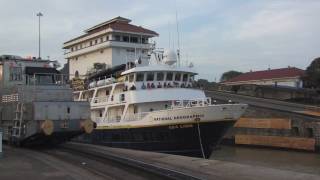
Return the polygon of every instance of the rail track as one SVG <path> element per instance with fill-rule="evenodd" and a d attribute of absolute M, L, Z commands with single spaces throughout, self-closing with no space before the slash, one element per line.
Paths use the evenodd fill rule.
<path fill-rule="evenodd" d="M 57 148 L 49 150 L 43 150 L 43 152 L 67 162 L 80 165 L 87 170 L 97 175 L 107 179 L 156 179 L 189 180 L 197 180 L 201 178 L 182 172 L 171 169 L 164 167 L 159 166 L 155 164 L 147 163 L 139 160 L 133 159 L 126 157 L 121 157 L 120 155 L 104 151 L 100 149 L 89 146 L 85 144 L 75 143 L 69 143 L 62 145 Z"/>

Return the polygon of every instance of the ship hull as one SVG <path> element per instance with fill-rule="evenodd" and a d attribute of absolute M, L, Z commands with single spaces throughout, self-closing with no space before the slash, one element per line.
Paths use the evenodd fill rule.
<path fill-rule="evenodd" d="M 233 126 L 236 120 L 225 120 L 221 121 L 205 122 L 198 123 L 196 122 L 184 124 L 175 124 L 147 127 L 108 129 L 95 129 L 91 135 L 84 135 L 77 139 L 83 142 L 102 145 L 119 148 L 125 148 L 149 151 L 189 156 L 210 158 L 209 157 L 212 151 L 219 143 L 228 129 Z"/>

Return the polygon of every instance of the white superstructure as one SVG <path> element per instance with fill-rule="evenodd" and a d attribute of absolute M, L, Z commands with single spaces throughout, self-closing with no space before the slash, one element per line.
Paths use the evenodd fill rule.
<path fill-rule="evenodd" d="M 108 77 L 91 82 L 88 90 L 74 92 L 75 99 L 80 101 L 89 100 L 91 105 L 91 118 L 97 123 L 98 127 L 129 126 L 152 126 L 164 123 L 169 124 L 173 124 L 193 121 L 198 119 L 204 122 L 207 121 L 234 120 L 240 117 L 247 105 L 238 105 L 232 104 L 216 105 L 211 102 L 211 98 L 207 98 L 202 90 L 194 88 L 194 77 L 197 73 L 194 70 L 193 66 L 179 67 L 175 65 L 177 59 L 173 51 L 165 51 L 165 53 L 152 53 L 148 65 L 143 65 L 136 62 L 134 67 L 127 67 L 118 78 Z"/>

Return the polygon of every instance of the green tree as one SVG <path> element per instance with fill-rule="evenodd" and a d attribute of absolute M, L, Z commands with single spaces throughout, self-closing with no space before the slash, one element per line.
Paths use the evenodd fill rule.
<path fill-rule="evenodd" d="M 228 72 L 223 73 L 220 79 L 220 82 L 226 81 L 231 79 L 244 73 L 241 72 L 232 70 L 230 71 L 226 71 Z"/>
<path fill-rule="evenodd" d="M 305 87 L 310 88 L 320 88 L 320 57 L 314 59 L 308 67 L 307 66 L 305 77 L 304 76 Z"/>

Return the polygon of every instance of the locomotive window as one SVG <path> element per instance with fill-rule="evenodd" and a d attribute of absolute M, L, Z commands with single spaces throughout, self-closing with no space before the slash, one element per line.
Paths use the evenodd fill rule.
<path fill-rule="evenodd" d="M 22 79 L 22 68 L 20 67 L 11 67 L 10 70 L 10 80 L 13 81 L 21 81 Z"/>

